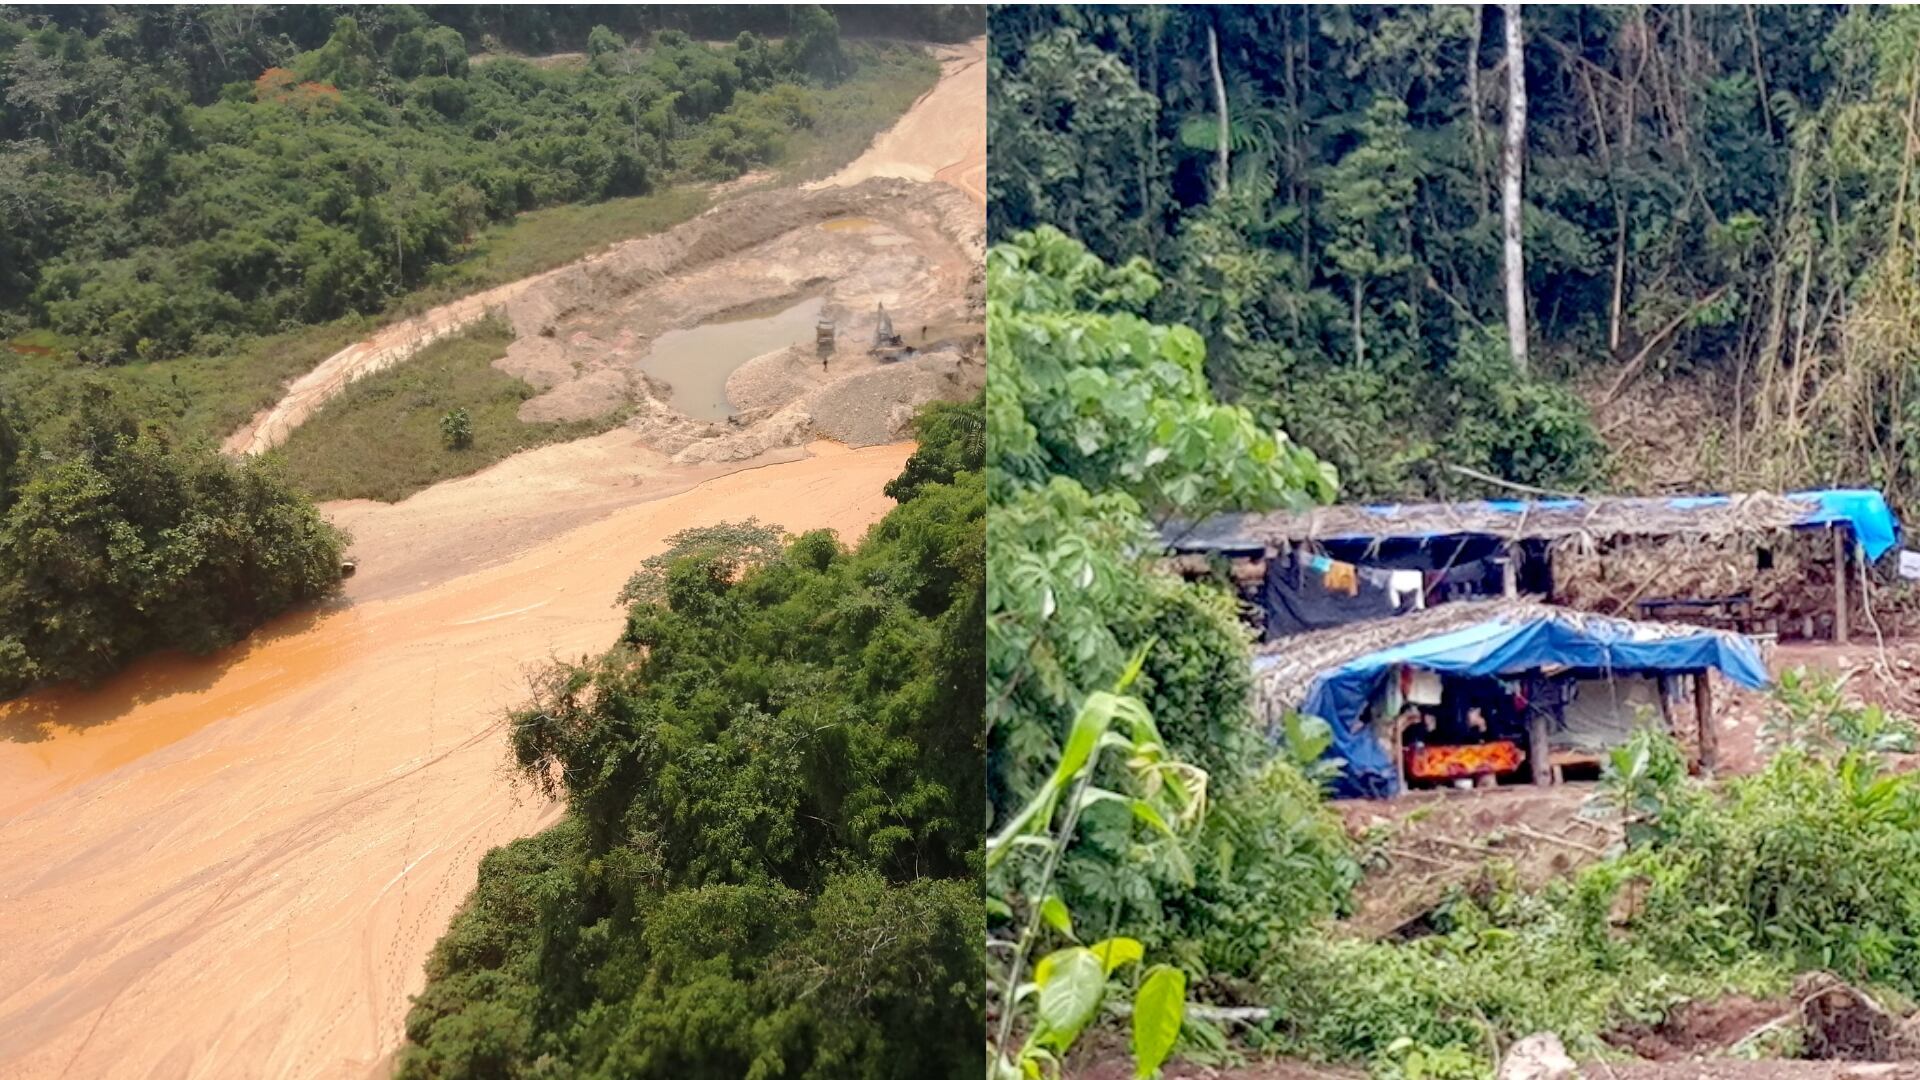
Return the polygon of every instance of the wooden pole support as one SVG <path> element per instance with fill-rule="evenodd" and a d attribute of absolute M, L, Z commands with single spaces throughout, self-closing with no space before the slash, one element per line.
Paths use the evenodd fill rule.
<path fill-rule="evenodd" d="M 1505 556 L 1502 562 L 1502 582 L 1503 596 L 1509 600 L 1518 598 L 1517 577 L 1517 550 L 1509 545 L 1505 550 Z"/>
<path fill-rule="evenodd" d="M 1838 526 L 1829 526 L 1833 548 L 1834 604 L 1833 640 L 1837 644 L 1847 644 L 1849 639 L 1848 612 L 1848 550 L 1849 544 L 1845 528 Z"/>
<path fill-rule="evenodd" d="M 1693 674 L 1700 766 L 1703 774 L 1712 775 L 1717 767 L 1717 730 L 1712 713 L 1710 671 L 1702 670 Z"/>
<path fill-rule="evenodd" d="M 1530 708 L 1528 729 L 1529 755 L 1534 785 L 1544 787 L 1553 783 L 1549 743 L 1549 728 L 1547 716 L 1541 709 Z"/>

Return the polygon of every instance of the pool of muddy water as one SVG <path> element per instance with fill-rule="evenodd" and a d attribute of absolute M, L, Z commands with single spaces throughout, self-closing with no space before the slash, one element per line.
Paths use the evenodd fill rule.
<path fill-rule="evenodd" d="M 811 297 L 769 315 L 745 317 L 705 323 L 692 328 L 661 333 L 638 365 L 645 374 L 669 384 L 667 403 L 686 416 L 706 420 L 722 420 L 736 411 L 726 395 L 726 382 L 733 371 L 750 359 L 789 346 L 809 344 L 814 340 L 815 326 L 824 304 L 823 297 Z"/>

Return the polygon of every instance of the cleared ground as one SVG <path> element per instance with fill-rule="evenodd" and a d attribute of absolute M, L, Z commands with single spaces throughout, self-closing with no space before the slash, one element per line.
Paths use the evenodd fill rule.
<path fill-rule="evenodd" d="M 940 50 L 944 70 L 942 80 L 911 111 L 903 121 L 877 139 L 867 151 L 828 182 L 845 185 L 880 175 L 924 181 L 939 180 L 959 188 L 981 205 L 985 204 L 986 141 L 976 135 L 986 94 L 985 38 Z"/>
<path fill-rule="evenodd" d="M 942 80 L 863 154 L 838 174 L 803 190 L 761 191 L 730 199 L 675 229 L 621 243 L 575 264 L 488 289 L 402 320 L 337 352 L 290 383 L 283 397 L 225 440 L 226 452 L 256 454 L 272 449 L 357 378 L 409 361 L 427 346 L 496 312 L 506 313 L 518 337 L 499 366 L 543 391 L 521 411 L 527 422 L 588 420 L 634 402 L 641 408 L 634 422 L 682 451 L 695 442 L 719 437 L 729 444 L 696 451 L 697 460 L 745 457 L 818 434 L 869 444 L 895 436 L 912 406 L 934 397 L 964 395 L 919 376 L 936 373 L 951 380 L 984 380 L 984 363 L 966 364 L 984 314 L 984 38 L 947 51 Z M 825 295 L 828 311 L 846 331 L 830 364 L 812 379 L 812 343 L 795 343 L 778 374 L 741 387 L 742 396 L 760 407 L 742 426 L 772 425 L 742 440 L 734 431 L 686 424 L 639 375 L 636 363 L 657 334 L 807 295 Z M 880 366 L 865 355 L 877 305 L 885 303 L 910 345 L 932 346 L 891 374 L 839 386 Z M 869 230 L 832 230 L 819 227 L 845 218 L 868 221 Z M 939 327 L 939 337 L 917 341 L 909 329 Z"/>

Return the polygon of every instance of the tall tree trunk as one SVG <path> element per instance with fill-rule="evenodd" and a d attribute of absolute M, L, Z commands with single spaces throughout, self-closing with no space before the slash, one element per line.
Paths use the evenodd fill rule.
<path fill-rule="evenodd" d="M 1209 56 L 1217 116 L 1217 129 L 1216 197 L 1226 197 L 1229 193 L 1229 155 L 1230 121 L 1226 94 L 1220 66 L 1216 30 L 1210 25 L 1208 31 Z"/>
<path fill-rule="evenodd" d="M 1517 373 L 1524 375 L 1528 372 L 1526 303 L 1522 233 L 1522 173 L 1525 137 L 1526 100 L 1520 4 L 1503 4 L 1504 12 L 1508 85 L 1507 119 L 1502 169 L 1504 254 L 1507 326 L 1512 362 Z"/>

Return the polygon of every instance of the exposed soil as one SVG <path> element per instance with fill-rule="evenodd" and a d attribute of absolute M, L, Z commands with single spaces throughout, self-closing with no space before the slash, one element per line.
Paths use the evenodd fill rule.
<path fill-rule="evenodd" d="M 1513 883 L 1531 890 L 1598 860 L 1619 842 L 1619 827 L 1611 820 L 1582 813 L 1592 785 L 1568 784 L 1546 788 L 1516 786 L 1485 790 L 1438 789 L 1408 793 L 1391 800 L 1353 800 L 1334 803 L 1367 856 L 1367 873 L 1356 889 L 1354 915 L 1338 924 L 1344 931 L 1371 938 L 1426 933 L 1425 919 L 1452 890 L 1497 886 L 1491 875 L 1492 863 L 1511 867 Z"/>
<path fill-rule="evenodd" d="M 541 390 L 519 413 L 528 422 L 589 419 L 632 404 L 637 412 L 628 425 L 656 448 L 685 463 L 737 460 L 823 436 L 860 446 L 898 439 L 916 407 L 931 399 L 968 396 L 982 384 L 984 218 L 964 196 L 950 186 L 881 178 L 804 192 L 770 191 L 745 195 L 668 232 L 623 244 L 593 259 L 544 277 L 502 302 L 516 337 L 497 366 Z M 641 374 L 640 364 L 660 334 L 783 307 L 809 296 L 823 298 L 824 313 L 836 322 L 835 346 L 826 356 L 815 349 L 811 325 L 801 339 L 741 365 L 726 382 L 736 413 L 725 421 L 699 419 L 677 410 L 666 387 Z M 870 356 L 878 308 L 882 303 L 913 354 L 899 359 Z"/>
<path fill-rule="evenodd" d="M 1920 1064 L 1823 1061 L 1718 1059 L 1705 1061 L 1582 1063 L 1578 1075 L 1584 1080 L 1920 1080 Z M 1181 1062 L 1169 1063 L 1163 1075 L 1172 1080 L 1359 1080 L 1367 1075 L 1364 1070 L 1281 1058 L 1230 1066 L 1210 1066 Z M 1067 1074 L 1073 1080 L 1126 1080 L 1133 1075 L 1130 1060 L 1117 1049 L 1095 1060 L 1069 1066 Z"/>
<path fill-rule="evenodd" d="M 337 353 L 288 385 L 287 394 L 222 443 L 228 453 L 256 454 L 271 449 L 355 378 L 409 359 L 423 347 L 498 310 L 507 313 L 519 337 L 499 365 L 544 391 L 522 411 L 525 421 L 583 419 L 638 402 L 633 425 L 688 462 L 739 460 L 824 435 L 859 445 L 889 441 L 915 406 L 937 397 L 963 397 L 983 384 L 985 97 L 984 38 L 942 50 L 946 70 L 939 82 L 845 171 L 803 190 L 758 190 L 758 176 L 744 177 L 715 194 L 721 204 L 666 233 L 623 242 L 580 262 L 484 291 L 395 323 Z M 822 295 L 841 326 L 838 348 L 823 372 L 809 342 L 769 358 L 782 377 L 747 374 L 738 391 L 756 406 L 720 428 L 677 414 L 636 370 L 650 340 L 660 333 L 802 295 Z M 885 303 L 916 357 L 884 366 L 866 354 L 876 304 Z M 871 230 L 821 230 L 818 225 L 845 218 L 871 219 Z"/>
<path fill-rule="evenodd" d="M 1589 1063 L 1582 1066 L 1581 1075 L 1585 1080 L 1920 1080 L 1920 1063 L 1861 1063 L 1834 1061 L 1748 1060 L 1723 1058 L 1702 1061 L 1670 1062 Z"/>
<path fill-rule="evenodd" d="M 1682 1004 L 1660 1023 L 1652 1025 L 1633 1025 L 1614 1032 L 1607 1041 L 1638 1057 L 1651 1061 L 1682 1061 L 1725 1051 L 1779 1017 L 1792 1003 L 1782 999 L 1756 999 L 1742 995 L 1733 995 L 1710 1001 L 1691 1001 Z"/>
<path fill-rule="evenodd" d="M 900 433 L 897 421 L 931 398 L 966 396 L 982 383 L 984 216 L 957 189 L 944 185 L 875 178 L 850 187 L 828 186 L 804 193 L 776 190 L 741 195 L 665 233 L 624 242 L 581 262 L 479 293 L 391 325 L 330 357 L 291 384 L 286 395 L 222 444 L 232 454 L 270 450 L 354 379 L 411 358 L 427 345 L 496 311 L 505 313 L 517 336 L 496 366 L 541 390 L 520 412 L 528 422 L 589 419 L 635 403 L 634 428 L 687 461 L 738 460 L 822 434 L 857 444 L 888 442 Z M 730 379 L 729 391 L 752 405 L 726 426 L 677 413 L 637 367 L 654 336 L 810 294 L 821 296 L 842 330 L 824 368 L 809 339 L 772 355 Z M 916 355 L 889 364 L 868 355 L 876 306 L 883 303 Z M 861 229 L 826 229 L 823 225 L 851 218 L 873 223 Z"/>
<path fill-rule="evenodd" d="M 1168 1080 L 1363 1080 L 1367 1074 L 1362 1069 L 1309 1062 L 1285 1058 L 1252 1061 L 1235 1066 L 1214 1066 L 1181 1061 L 1168 1062 L 1161 1075 Z M 1121 1048 L 1108 1048 L 1097 1056 L 1085 1055 L 1069 1062 L 1065 1075 L 1073 1080 L 1132 1080 L 1134 1073 L 1131 1059 Z"/>
<path fill-rule="evenodd" d="M 936 50 L 943 62 L 943 77 L 909 112 L 902 122 L 883 135 L 859 158 L 826 183 L 845 185 L 880 176 L 949 183 L 967 193 L 979 206 L 985 206 L 986 142 L 973 133 L 983 130 L 986 95 L 985 37 Z"/>

